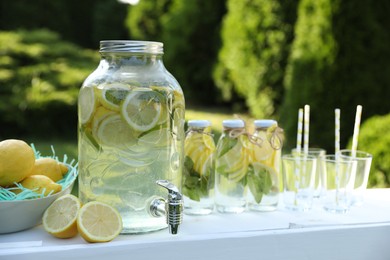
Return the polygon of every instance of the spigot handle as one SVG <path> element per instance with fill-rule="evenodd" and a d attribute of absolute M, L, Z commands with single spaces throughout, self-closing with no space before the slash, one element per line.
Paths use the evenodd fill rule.
<path fill-rule="evenodd" d="M 156 183 L 157 184 L 167 189 L 169 194 L 172 198 L 173 199 L 181 200 L 182 199 L 182 195 L 179 191 L 177 187 L 173 184 L 166 180 L 157 180 Z"/>
<path fill-rule="evenodd" d="M 171 234 L 177 234 L 179 226 L 182 222 L 183 214 L 183 202 L 182 195 L 177 187 L 168 181 L 164 180 L 159 180 L 155 183 L 167 189 L 168 191 L 168 200 L 165 202 L 166 220 L 169 227 L 169 230 Z"/>

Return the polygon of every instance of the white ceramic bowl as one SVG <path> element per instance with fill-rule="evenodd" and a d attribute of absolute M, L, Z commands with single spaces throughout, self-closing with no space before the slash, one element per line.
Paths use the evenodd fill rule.
<path fill-rule="evenodd" d="M 77 169 L 71 169 L 71 174 L 73 174 L 74 180 L 64 189 L 58 193 L 42 198 L 30 199 L 22 200 L 0 201 L 0 234 L 6 233 L 10 233 L 20 231 L 34 227 L 42 222 L 42 217 L 45 211 L 50 205 L 53 201 L 62 196 L 71 192 L 77 175 Z M 73 166 L 67 164 L 68 168 Z"/>

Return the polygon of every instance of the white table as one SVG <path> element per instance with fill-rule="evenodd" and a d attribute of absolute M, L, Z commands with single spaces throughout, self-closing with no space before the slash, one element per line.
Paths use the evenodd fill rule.
<path fill-rule="evenodd" d="M 390 260 L 390 189 L 372 189 L 367 192 L 366 201 L 363 206 L 354 208 L 347 214 L 339 215 L 325 212 L 318 206 L 309 212 L 303 213 L 289 212 L 282 208 L 274 212 L 266 213 L 244 213 L 236 215 L 227 215 L 215 214 L 203 217 L 197 217 L 185 216 L 179 234 L 174 236 L 169 234 L 167 230 L 141 235 L 122 235 L 109 243 L 89 244 L 79 236 L 63 240 L 54 238 L 45 232 L 41 225 L 29 230 L 11 234 L 0 235 L 0 259 L 26 259 L 30 260 L 39 259 L 96 259 L 183 259 L 187 260 L 214 259 L 287 259 L 344 260 L 348 259 L 359 260 Z"/>

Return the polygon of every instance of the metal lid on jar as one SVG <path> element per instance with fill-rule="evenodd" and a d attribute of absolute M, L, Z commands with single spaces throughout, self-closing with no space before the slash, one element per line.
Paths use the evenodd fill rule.
<path fill-rule="evenodd" d="M 276 120 L 266 119 L 262 119 L 260 120 L 255 120 L 254 123 L 255 127 L 258 128 L 267 128 L 275 125 L 277 126 L 278 124 Z"/>
<path fill-rule="evenodd" d="M 199 128 L 203 128 L 211 126 L 211 122 L 207 120 L 189 120 L 188 122 L 188 126 L 191 127 Z"/>
<path fill-rule="evenodd" d="M 241 128 L 245 127 L 245 124 L 243 120 L 239 119 L 231 119 L 229 120 L 223 120 L 223 127 L 232 128 Z"/>
<path fill-rule="evenodd" d="M 100 52 L 103 53 L 107 53 L 111 52 L 115 53 L 120 52 L 143 53 L 158 54 L 163 54 L 163 43 L 159 42 L 147 41 L 140 41 L 120 40 L 102 40 L 104 41 L 100 41 Z"/>

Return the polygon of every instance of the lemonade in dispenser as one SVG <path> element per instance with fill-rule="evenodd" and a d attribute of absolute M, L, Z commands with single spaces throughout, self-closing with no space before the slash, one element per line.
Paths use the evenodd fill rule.
<path fill-rule="evenodd" d="M 167 197 L 167 192 L 159 186 L 167 188 L 171 197 L 180 198 L 181 183 L 184 142 L 184 115 L 185 109 L 183 93 L 177 81 L 165 68 L 162 60 L 164 44 L 156 42 L 132 41 L 100 41 L 101 60 L 98 68 L 85 80 L 79 93 L 78 110 L 79 123 L 78 127 L 79 167 L 79 197 L 82 202 L 99 201 L 112 205 L 120 212 L 123 222 L 123 233 L 142 233 L 166 228 L 167 224 L 165 218 L 157 218 L 150 213 L 152 203 Z"/>

